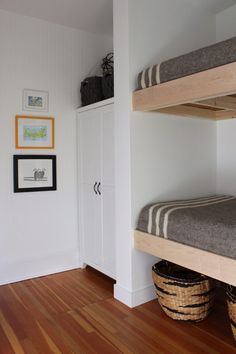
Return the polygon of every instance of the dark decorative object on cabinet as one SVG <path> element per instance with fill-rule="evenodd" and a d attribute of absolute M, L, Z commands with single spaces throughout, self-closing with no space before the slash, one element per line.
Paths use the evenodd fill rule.
<path fill-rule="evenodd" d="M 81 90 L 80 88 L 81 96 L 82 106 L 84 106 L 100 101 L 104 99 L 104 96 L 102 90 L 102 77 L 98 76 L 92 76 L 94 77 L 89 77 L 85 79 L 81 82 Z"/>
<path fill-rule="evenodd" d="M 81 89 L 80 87 L 82 106 L 85 106 L 114 96 L 114 86 L 113 63 L 114 65 L 113 57 L 113 53 L 111 52 L 106 55 L 99 64 L 99 71 L 95 66 L 97 76 L 88 77 L 81 82 Z M 102 70 L 102 76 L 98 76 L 98 71 L 100 75 Z M 90 72 L 96 72 L 93 68 Z"/>
<path fill-rule="evenodd" d="M 114 96 L 114 82 L 113 67 L 114 65 L 113 52 L 109 53 L 108 53 L 104 59 L 103 57 L 102 64 L 103 75 L 102 80 L 102 86 L 103 94 L 106 99 Z"/>
<path fill-rule="evenodd" d="M 102 65 L 101 65 L 103 73 L 103 76 L 109 75 L 113 75 L 113 69 L 114 63 L 113 56 L 113 52 L 109 53 L 102 59 Z"/>
<path fill-rule="evenodd" d="M 102 77 L 102 91 L 105 99 L 106 99 L 110 98 L 114 96 L 114 76 L 112 75 L 107 75 Z"/>

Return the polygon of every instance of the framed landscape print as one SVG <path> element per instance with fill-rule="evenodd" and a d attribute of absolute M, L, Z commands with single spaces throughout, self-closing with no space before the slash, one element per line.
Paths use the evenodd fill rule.
<path fill-rule="evenodd" d="M 23 116 L 18 116 L 18 114 L 15 118 L 15 131 L 16 149 L 54 149 L 54 118 L 50 117 L 45 117 Z"/>
<path fill-rule="evenodd" d="M 49 95 L 48 91 L 43 91 L 27 89 L 23 89 L 23 110 L 40 111 L 48 112 L 49 104 Z"/>
<path fill-rule="evenodd" d="M 57 189 L 56 172 L 56 155 L 14 155 L 13 158 L 14 182 L 14 193 L 23 192 L 49 191 Z"/>

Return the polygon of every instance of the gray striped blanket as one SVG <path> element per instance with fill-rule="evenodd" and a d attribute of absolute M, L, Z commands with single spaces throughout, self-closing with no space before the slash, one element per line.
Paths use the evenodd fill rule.
<path fill-rule="evenodd" d="M 161 202 L 145 206 L 141 212 L 139 217 L 137 229 L 141 231 L 188 245 L 201 249 L 225 256 L 231 257 L 236 259 L 236 198 L 231 196 L 214 195 L 214 196 L 185 200 Z"/>
<path fill-rule="evenodd" d="M 171 59 L 150 67 L 139 73 L 138 78 L 138 85 L 137 89 L 141 89 L 156 85 L 182 77 L 223 65 L 236 61 L 236 37 L 211 45 Z"/>

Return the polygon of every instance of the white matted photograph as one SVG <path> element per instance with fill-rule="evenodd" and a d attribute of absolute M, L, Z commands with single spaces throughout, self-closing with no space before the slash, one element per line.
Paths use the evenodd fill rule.
<path fill-rule="evenodd" d="M 56 190 L 56 155 L 14 155 L 14 192 L 26 192 L 43 191 Z"/>
<path fill-rule="evenodd" d="M 49 106 L 49 93 L 48 91 L 36 90 L 28 89 L 24 89 L 23 92 L 23 110 L 34 111 L 39 111 L 48 112 Z"/>

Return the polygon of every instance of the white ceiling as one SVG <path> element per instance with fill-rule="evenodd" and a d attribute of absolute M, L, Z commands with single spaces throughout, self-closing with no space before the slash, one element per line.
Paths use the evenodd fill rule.
<path fill-rule="evenodd" d="M 195 5 L 204 9 L 210 12 L 215 14 L 235 4 L 236 4 L 236 0 L 186 0 L 188 1 Z"/>
<path fill-rule="evenodd" d="M 0 0 L 0 9 L 13 12 L 20 14 L 37 18 L 63 25 L 88 31 L 97 33 L 108 34 L 112 34 L 112 0 Z"/>
<path fill-rule="evenodd" d="M 112 34 L 112 0 L 0 0 L 0 9 L 13 12 L 24 15 L 34 17 L 48 21 L 71 27 L 86 30 L 91 32 L 107 34 Z M 189 2 L 196 6 L 213 13 L 217 13 L 235 4 L 236 4 L 236 0 L 186 0 L 184 1 Z"/>

